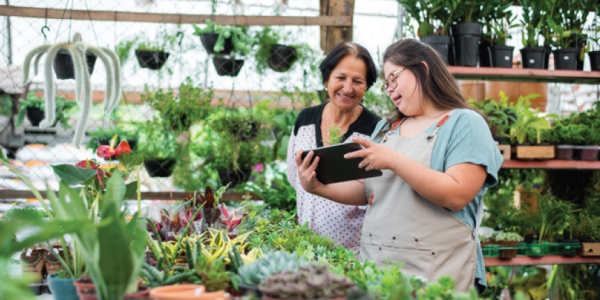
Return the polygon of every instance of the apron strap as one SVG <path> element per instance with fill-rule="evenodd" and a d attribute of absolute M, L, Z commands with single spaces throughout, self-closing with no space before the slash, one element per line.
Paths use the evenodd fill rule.
<path fill-rule="evenodd" d="M 450 117 L 450 114 L 447 114 L 438 122 L 435 129 L 433 133 L 427 136 L 427 140 L 428 142 L 432 141 L 434 136 L 435 136 L 437 132 L 445 123 Z"/>

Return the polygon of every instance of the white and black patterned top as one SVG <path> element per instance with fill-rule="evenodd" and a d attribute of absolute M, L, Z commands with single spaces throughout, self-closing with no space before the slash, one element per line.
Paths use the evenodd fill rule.
<path fill-rule="evenodd" d="M 300 224 L 307 222 L 309 227 L 323 236 L 327 236 L 333 240 L 338 239 L 336 244 L 358 252 L 360 248 L 360 237 L 365 211 L 364 207 L 340 204 L 304 191 L 299 181 L 295 159 L 295 154 L 301 149 L 306 150 L 323 146 L 321 130 L 320 131 L 323 109 L 327 103 L 304 109 L 297 117 L 289 143 L 287 157 L 287 174 L 289 182 L 297 192 L 297 212 Z M 349 127 L 343 138 L 343 142 L 351 142 L 352 137 L 360 137 L 368 140 L 380 118 L 363 107 L 361 114 Z"/>

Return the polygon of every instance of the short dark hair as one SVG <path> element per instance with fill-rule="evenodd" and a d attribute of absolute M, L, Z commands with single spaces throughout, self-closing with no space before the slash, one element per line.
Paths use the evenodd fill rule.
<path fill-rule="evenodd" d="M 344 57 L 351 55 L 360 59 L 366 64 L 367 70 L 366 78 L 367 90 L 372 86 L 377 79 L 377 70 L 370 54 L 367 49 L 360 45 L 352 42 L 342 42 L 337 44 L 324 59 L 319 66 L 322 76 L 324 85 L 327 82 L 333 70 Z"/>

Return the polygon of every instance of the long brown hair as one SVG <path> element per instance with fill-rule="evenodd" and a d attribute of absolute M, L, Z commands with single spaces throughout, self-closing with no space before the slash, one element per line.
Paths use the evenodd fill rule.
<path fill-rule="evenodd" d="M 459 108 L 471 109 L 466 100 L 461 93 L 457 85 L 453 76 L 447 68 L 439 54 L 431 47 L 415 39 L 403 39 L 388 46 L 384 54 L 383 59 L 384 63 L 389 62 L 395 65 L 401 66 L 408 70 L 416 77 L 418 86 L 421 93 L 421 97 L 429 100 L 431 105 L 440 110 L 447 110 Z M 387 119 L 387 128 L 390 128 L 392 123 L 406 116 L 395 107 L 393 115 Z M 378 135 L 383 134 L 382 130 Z"/>

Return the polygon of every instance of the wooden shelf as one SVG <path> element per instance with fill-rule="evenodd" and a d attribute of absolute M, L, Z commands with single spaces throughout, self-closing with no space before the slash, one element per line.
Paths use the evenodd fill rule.
<path fill-rule="evenodd" d="M 589 170 L 600 169 L 600 161 L 588 161 L 566 160 L 550 160 L 534 161 L 512 160 L 503 161 L 502 168 L 509 169 L 553 169 L 576 170 Z"/>
<path fill-rule="evenodd" d="M 492 68 L 488 67 L 475 67 L 447 66 L 456 79 L 473 80 L 505 81 L 526 82 L 550 82 L 565 83 L 588 84 L 600 84 L 600 72 L 596 71 L 553 70 L 539 69 Z"/>
<path fill-rule="evenodd" d="M 526 256 L 519 256 L 512 259 L 507 260 L 503 260 L 499 258 L 495 257 L 484 257 L 484 262 L 486 267 L 491 266 L 519 266 L 542 265 L 552 265 L 579 264 L 596 264 L 600 263 L 600 258 L 596 257 L 584 257 L 580 256 L 570 257 L 566 257 L 558 255 L 549 255 L 538 258 L 533 258 Z"/>

